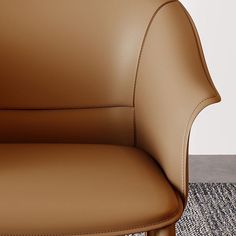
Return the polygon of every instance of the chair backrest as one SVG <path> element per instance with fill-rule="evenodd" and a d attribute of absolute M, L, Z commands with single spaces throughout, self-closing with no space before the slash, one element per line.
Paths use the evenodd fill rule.
<path fill-rule="evenodd" d="M 2 0 L 0 4 L 0 142 L 69 142 L 92 143 L 105 143 L 133 145 L 134 141 L 134 91 L 138 60 L 147 28 L 153 15 L 158 8 L 167 2 L 166 0 L 102 0 L 98 1 L 90 0 L 50 0 L 46 1 L 34 0 Z"/>

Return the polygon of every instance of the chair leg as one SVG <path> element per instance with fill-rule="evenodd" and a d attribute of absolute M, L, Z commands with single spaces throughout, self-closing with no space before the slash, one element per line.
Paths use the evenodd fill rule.
<path fill-rule="evenodd" d="M 174 236 L 176 235 L 175 230 L 175 224 L 173 224 L 169 226 L 168 227 L 157 230 L 147 232 L 147 234 L 145 235 L 150 236 Z"/>

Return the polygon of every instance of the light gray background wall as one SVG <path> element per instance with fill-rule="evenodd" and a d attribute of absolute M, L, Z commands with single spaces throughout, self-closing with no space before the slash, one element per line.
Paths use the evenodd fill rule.
<path fill-rule="evenodd" d="M 190 143 L 190 154 L 236 154 L 236 0 L 180 0 L 190 13 L 197 27 L 202 42 L 203 48 L 210 73 L 215 84 L 222 97 L 222 102 L 218 104 L 209 107 L 200 114 L 193 125 Z"/>

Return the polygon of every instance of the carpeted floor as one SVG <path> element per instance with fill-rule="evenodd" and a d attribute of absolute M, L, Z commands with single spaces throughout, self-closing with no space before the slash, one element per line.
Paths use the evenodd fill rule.
<path fill-rule="evenodd" d="M 177 236 L 236 236 L 236 184 L 220 183 L 191 183 L 189 186 L 189 199 L 188 204 L 183 216 L 177 224 L 176 226 L 177 230 Z M 143 234 L 137 234 L 134 236 L 143 236 Z"/>
<path fill-rule="evenodd" d="M 190 186 L 190 190 L 189 199 L 187 207 L 183 216 L 177 225 L 177 236 L 196 236 L 200 235 L 207 236 L 236 236 L 236 184 L 206 183 L 191 183 Z"/>

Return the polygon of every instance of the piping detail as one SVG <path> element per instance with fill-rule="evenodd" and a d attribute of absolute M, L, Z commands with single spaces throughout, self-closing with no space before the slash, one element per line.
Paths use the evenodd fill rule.
<path fill-rule="evenodd" d="M 135 92 L 137 84 L 138 73 L 141 61 L 142 54 L 145 43 L 149 30 L 154 19 L 158 12 L 165 6 L 171 3 L 173 3 L 178 2 L 183 9 L 189 23 L 193 32 L 194 37 L 202 67 L 205 75 L 212 88 L 216 94 L 215 96 L 209 97 L 202 100 L 198 103 L 190 116 L 185 128 L 183 141 L 182 144 L 181 165 L 180 170 L 181 168 L 180 184 L 181 184 L 180 190 L 184 196 L 186 195 L 185 191 L 186 191 L 185 181 L 186 173 L 186 168 L 185 164 L 186 158 L 186 140 L 188 140 L 188 135 L 190 131 L 191 127 L 192 124 L 198 113 L 207 106 L 209 105 L 220 101 L 220 96 L 217 91 L 211 79 L 207 66 L 205 66 L 206 62 L 204 56 L 204 55 L 201 49 L 201 43 L 199 38 L 198 40 L 198 38 L 194 24 L 191 20 L 191 19 L 187 11 L 183 6 L 178 0 L 172 0 L 174 1 L 170 1 L 166 2 L 159 7 L 155 12 L 150 21 L 146 31 L 140 52 L 137 68 L 134 89 L 134 94 L 133 99 L 134 97 L 133 103 L 135 108 Z M 134 130 L 135 136 L 135 145 L 136 143 L 136 125 Z M 135 119 L 135 109 L 134 110 L 134 121 Z"/>
<path fill-rule="evenodd" d="M 133 106 L 135 109 L 135 99 L 136 93 L 137 81 L 140 64 L 143 50 L 148 33 L 153 21 L 160 10 L 165 6 L 171 3 L 177 2 L 179 0 L 169 0 L 162 4 L 156 9 L 151 18 L 149 22 L 145 31 L 139 54 L 138 59 L 135 75 L 134 83 L 133 94 Z M 135 146 L 137 142 L 136 139 L 136 133 L 135 110 L 134 111 L 134 115 L 133 113 L 134 119 L 134 144 Z"/>
<path fill-rule="evenodd" d="M 188 21 L 192 30 L 200 60 L 204 73 L 207 79 L 213 90 L 216 94 L 215 96 L 209 97 L 204 99 L 199 103 L 198 104 L 193 111 L 190 117 L 186 127 L 183 141 L 182 152 L 182 181 L 181 179 L 182 185 L 182 189 L 181 189 L 183 194 L 186 195 L 186 185 L 185 181 L 186 177 L 186 165 L 185 167 L 186 159 L 186 150 L 187 146 L 186 145 L 186 141 L 188 138 L 192 124 L 193 124 L 194 120 L 201 111 L 202 110 L 209 105 L 210 105 L 221 100 L 220 96 L 217 91 L 213 83 L 209 72 L 207 66 L 205 58 L 203 52 L 200 39 L 198 35 L 196 27 L 191 17 L 186 9 L 180 1 L 179 3 L 183 10 L 184 14 L 185 14 Z"/>
<path fill-rule="evenodd" d="M 79 107 L 48 107 L 42 108 L 44 107 L 35 108 L 31 107 L 27 108 L 20 107 L 0 108 L 0 111 L 43 111 L 46 110 L 44 111 L 52 110 L 50 111 L 59 110 L 79 110 L 94 109 L 98 109 L 115 108 L 133 108 L 133 106 L 123 105 L 116 105 L 114 106 L 103 106 Z"/>
<path fill-rule="evenodd" d="M 209 72 L 208 69 L 206 61 L 202 48 L 201 42 L 199 36 L 197 32 L 197 28 L 196 28 L 195 24 L 192 19 L 188 12 L 181 2 L 179 2 L 179 3 L 183 10 L 188 20 L 190 25 L 193 32 L 194 37 L 197 47 L 198 53 L 200 58 L 201 64 L 203 68 L 205 74 L 212 88 L 217 91 L 215 86 L 214 85 Z M 218 95 L 219 97 L 219 94 Z"/>
<path fill-rule="evenodd" d="M 151 18 L 147 26 L 144 36 L 141 46 L 139 55 L 138 60 L 137 66 L 135 74 L 134 88 L 133 91 L 133 105 L 135 108 L 135 94 L 136 90 L 137 80 L 140 64 L 143 51 L 143 50 L 148 33 L 151 26 L 155 18 L 158 13 L 164 6 L 169 4 L 172 3 L 179 1 L 177 0 L 171 0 L 169 1 L 168 1 L 159 6 L 154 13 Z"/>

